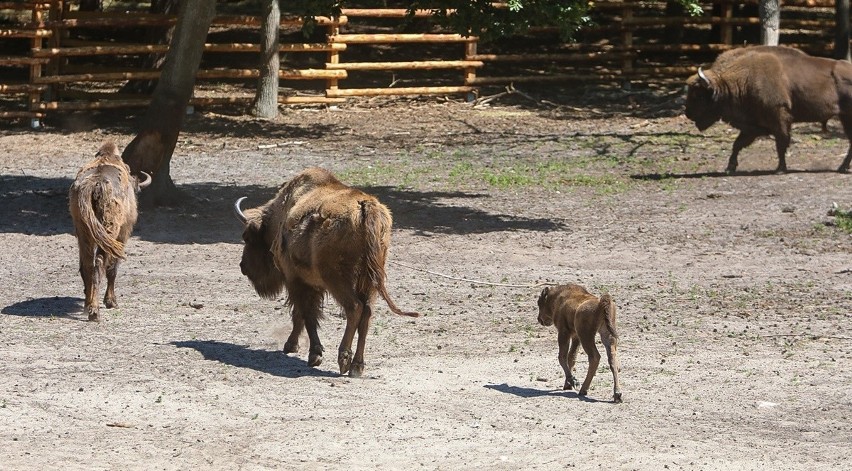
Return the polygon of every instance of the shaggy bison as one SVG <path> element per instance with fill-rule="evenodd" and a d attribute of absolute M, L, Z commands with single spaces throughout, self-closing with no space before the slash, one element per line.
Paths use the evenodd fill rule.
<path fill-rule="evenodd" d="M 574 389 L 576 382 L 573 373 L 578 348 L 581 344 L 589 359 L 588 371 L 579 393 L 582 396 L 586 395 L 597 370 L 601 357 L 595 344 L 595 334 L 599 333 L 607 354 L 609 364 L 613 377 L 614 402 L 621 403 L 622 399 L 618 378 L 619 365 L 617 357 L 617 345 L 618 335 L 615 329 L 616 309 L 611 297 L 606 293 L 598 299 L 581 286 L 572 284 L 543 288 L 538 301 L 539 312 L 538 321 L 543 326 L 555 325 L 558 332 L 558 360 L 565 373 L 566 377 L 563 389 L 568 390 Z"/>
<path fill-rule="evenodd" d="M 130 236 L 137 217 L 137 207 L 136 192 L 150 184 L 151 178 L 146 174 L 145 181 L 139 182 L 131 175 L 128 167 L 122 160 L 114 143 L 108 141 L 98 151 L 95 159 L 85 164 L 79 171 L 69 191 L 69 207 L 78 243 L 80 271 L 84 283 L 85 309 L 91 322 L 99 320 L 98 296 L 100 279 L 105 271 L 107 278 L 107 287 L 103 304 L 108 308 L 117 307 L 114 287 L 119 260 L 125 258 L 124 246 Z"/>
<path fill-rule="evenodd" d="M 779 162 L 777 172 L 786 172 L 785 154 L 790 143 L 792 122 L 824 122 L 833 117 L 839 117 L 847 138 L 852 139 L 852 65 L 848 62 L 810 56 L 796 49 L 782 46 L 755 46 L 728 51 L 720 55 L 708 70 L 698 69 L 698 73 L 689 78 L 685 114 L 702 131 L 721 119 L 740 131 L 734 143 L 726 172 L 736 172 L 739 152 L 761 136 L 772 135 L 775 139 Z M 848 171 L 852 157 L 852 146 L 837 171 Z"/>
<path fill-rule="evenodd" d="M 299 336 L 306 328 L 310 342 L 308 365 L 317 366 L 322 362 L 323 347 L 317 332 L 325 293 L 329 293 L 342 307 L 347 319 L 344 335 L 339 347 L 338 362 L 341 374 L 360 376 L 364 369 L 364 349 L 376 294 L 380 294 L 394 313 L 414 317 L 420 314 L 400 311 L 386 292 L 384 263 L 389 245 L 392 220 L 389 210 L 374 197 L 340 182 L 328 170 L 310 167 L 283 184 L 274 198 L 262 206 L 242 211 L 240 205 L 244 198 L 237 200 L 234 206 L 235 213 L 244 226 L 243 237 L 245 244 L 240 265 L 242 273 L 247 276 L 261 297 L 272 299 L 286 289 L 288 303 L 292 308 L 293 329 L 283 348 L 286 353 L 298 351 Z M 358 334 L 357 348 L 353 358 L 351 347 L 356 330 Z"/>

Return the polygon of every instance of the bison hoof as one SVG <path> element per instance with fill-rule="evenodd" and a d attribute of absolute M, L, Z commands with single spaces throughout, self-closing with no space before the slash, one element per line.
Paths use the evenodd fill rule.
<path fill-rule="evenodd" d="M 621 403 L 623 402 L 622 397 L 622 393 L 620 392 L 616 392 L 614 393 L 613 402 L 616 403 Z"/>
<path fill-rule="evenodd" d="M 779 166 L 774 172 L 776 174 L 783 174 L 787 173 L 787 169 L 785 165 L 784 167 Z"/>
<path fill-rule="evenodd" d="M 362 362 L 353 362 L 349 371 L 349 377 L 361 377 L 363 374 L 366 365 Z"/>
<path fill-rule="evenodd" d="M 104 297 L 103 301 L 106 308 L 117 308 L 118 304 L 115 298 Z"/>
<path fill-rule="evenodd" d="M 563 389 L 564 390 L 573 390 L 575 386 L 575 382 L 573 378 L 567 378 L 564 384 Z"/>
<path fill-rule="evenodd" d="M 588 392 L 588 390 L 585 390 L 581 389 L 578 393 L 579 396 L 586 396 Z"/>
<path fill-rule="evenodd" d="M 97 307 L 90 306 L 86 308 L 86 311 L 88 315 L 88 320 L 91 321 L 95 321 L 95 322 L 99 321 L 99 311 Z"/>
<path fill-rule="evenodd" d="M 339 351 L 338 361 L 340 369 L 340 374 L 345 374 L 349 371 L 352 364 L 352 352 L 349 350 Z"/>
<path fill-rule="evenodd" d="M 850 167 L 848 166 L 842 166 L 838 168 L 838 172 L 841 173 L 846 173 L 848 172 Z"/>
<path fill-rule="evenodd" d="M 284 343 L 283 352 L 286 354 L 293 353 L 297 353 L 299 350 L 299 346 L 298 341 L 294 342 L 288 341 Z"/>
<path fill-rule="evenodd" d="M 320 345 L 311 347 L 308 361 L 309 366 L 314 367 L 319 366 L 322 362 L 322 355 L 324 348 Z"/>

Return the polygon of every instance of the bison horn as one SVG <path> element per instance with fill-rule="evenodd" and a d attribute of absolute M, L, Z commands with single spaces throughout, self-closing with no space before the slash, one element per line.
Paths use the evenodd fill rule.
<path fill-rule="evenodd" d="M 144 175 L 145 179 L 141 181 L 138 182 L 138 186 L 140 190 L 145 188 L 149 186 L 152 182 L 152 177 L 147 173 L 143 171 L 139 172 L 143 175 Z"/>
<path fill-rule="evenodd" d="M 709 86 L 711 85 L 710 81 L 706 75 L 704 73 L 701 67 L 699 67 L 698 72 L 699 77 Z"/>
<path fill-rule="evenodd" d="M 241 210 L 240 206 L 243 200 L 247 199 L 247 197 L 242 197 L 235 201 L 234 207 L 234 211 L 235 215 L 239 221 L 243 224 L 247 224 L 247 218 Z"/>

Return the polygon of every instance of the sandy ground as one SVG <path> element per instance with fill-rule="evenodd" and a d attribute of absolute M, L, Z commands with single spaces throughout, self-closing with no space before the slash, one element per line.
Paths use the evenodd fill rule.
<path fill-rule="evenodd" d="M 0 469 L 552 469 L 840 470 L 852 468 L 852 239 L 827 213 L 833 203 L 852 208 L 852 175 L 834 173 L 848 147 L 835 122 L 827 135 L 814 126 L 796 126 L 788 174 L 775 175 L 774 143 L 764 139 L 742 153 L 740 174 L 721 175 L 735 134 L 722 124 L 702 135 L 672 107 L 644 106 L 640 95 L 633 110 L 499 103 L 477 108 L 454 101 L 403 102 L 378 108 L 351 106 L 336 110 L 292 110 L 273 124 L 207 113 L 191 116 L 171 164 L 174 180 L 193 199 L 181 207 L 143 210 L 117 281 L 119 308 L 103 311 L 100 324 L 85 321 L 76 246 L 67 209 L 67 190 L 77 169 L 106 138 L 125 146 L 133 136 L 133 120 L 113 117 L 99 123 L 74 115 L 37 132 L 7 126 L 0 135 Z M 330 299 L 321 332 L 327 356 L 320 368 L 307 367 L 306 338 L 300 354 L 280 352 L 291 324 L 283 302 L 260 300 L 240 272 L 241 229 L 230 212 L 234 199 L 246 194 L 249 206 L 264 203 L 290 175 L 313 164 L 328 168 L 350 183 L 378 196 L 396 216 L 387 282 L 398 306 L 426 314 L 418 320 L 393 316 L 381 302 L 367 341 L 366 378 L 340 377 L 334 356 L 344 322 Z M 540 282 L 581 283 L 595 293 L 610 291 L 618 306 L 623 404 L 612 404 L 612 377 L 604 360 L 586 398 L 561 389 L 564 379 L 556 358 L 556 331 L 536 324 Z M 588 364 L 581 352 L 576 373 L 582 378 Z"/>

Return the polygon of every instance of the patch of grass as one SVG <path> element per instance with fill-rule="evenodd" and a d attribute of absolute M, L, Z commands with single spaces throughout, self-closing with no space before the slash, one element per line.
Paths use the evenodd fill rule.
<path fill-rule="evenodd" d="M 848 211 L 841 211 L 839 210 L 835 212 L 835 222 L 838 227 L 848 233 L 852 234 L 852 210 Z"/>

